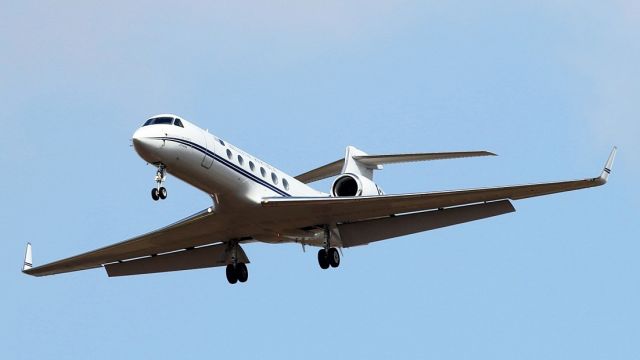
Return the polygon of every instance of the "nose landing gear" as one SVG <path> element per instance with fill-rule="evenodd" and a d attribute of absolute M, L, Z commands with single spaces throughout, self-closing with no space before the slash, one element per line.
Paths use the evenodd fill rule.
<path fill-rule="evenodd" d="M 161 199 L 163 200 L 167 198 L 168 194 L 166 188 L 162 186 L 166 178 L 166 169 L 164 165 L 160 164 L 157 171 L 155 178 L 156 183 L 156 187 L 152 189 L 151 194 L 153 201 L 157 201 Z"/>

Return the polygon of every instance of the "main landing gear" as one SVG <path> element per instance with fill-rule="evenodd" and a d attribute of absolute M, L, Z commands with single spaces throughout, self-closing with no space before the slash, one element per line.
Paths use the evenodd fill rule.
<path fill-rule="evenodd" d="M 226 275 L 227 279 L 230 284 L 236 284 L 238 281 L 242 283 L 246 282 L 248 279 L 248 270 L 246 264 L 242 263 L 235 264 L 228 264 L 226 268 Z"/>
<path fill-rule="evenodd" d="M 330 231 L 327 226 L 325 229 L 325 235 L 324 248 L 318 251 L 318 263 L 322 269 L 327 269 L 330 267 L 337 268 L 340 264 L 340 254 L 337 248 L 330 247 Z"/>
<path fill-rule="evenodd" d="M 229 243 L 229 247 L 228 249 L 230 257 L 230 262 L 226 267 L 226 275 L 227 279 L 230 284 L 236 284 L 238 281 L 242 283 L 246 282 L 248 279 L 248 270 L 246 264 L 238 261 L 238 243 L 234 241 L 234 242 Z"/>
<path fill-rule="evenodd" d="M 156 183 L 156 187 L 152 189 L 151 194 L 153 201 L 157 201 L 161 199 L 163 200 L 167 198 L 168 193 L 165 187 L 162 186 L 166 178 L 166 169 L 164 165 L 160 164 L 157 171 L 155 178 Z"/>
<path fill-rule="evenodd" d="M 334 248 L 327 249 L 320 249 L 318 252 L 318 260 L 319 264 L 322 269 L 327 269 L 331 267 L 337 268 L 340 263 L 340 255 L 338 249 Z"/>

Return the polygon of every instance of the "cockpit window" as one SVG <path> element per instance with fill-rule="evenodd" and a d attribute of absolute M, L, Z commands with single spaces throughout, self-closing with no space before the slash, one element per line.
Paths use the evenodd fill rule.
<path fill-rule="evenodd" d="M 167 125 L 165 124 L 171 125 L 173 122 L 174 118 L 170 117 L 156 117 L 158 118 L 153 118 L 148 120 L 143 126 L 154 125 L 163 124 Z"/>
<path fill-rule="evenodd" d="M 183 124 L 182 124 L 181 120 L 176 118 L 174 124 L 176 126 L 178 126 L 184 128 Z"/>

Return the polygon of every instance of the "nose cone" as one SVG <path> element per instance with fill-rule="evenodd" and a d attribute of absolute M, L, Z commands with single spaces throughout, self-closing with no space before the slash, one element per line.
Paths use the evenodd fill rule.
<path fill-rule="evenodd" d="M 133 146 L 138 155 L 146 161 L 150 163 L 155 163 L 160 162 L 158 151 L 160 149 L 162 140 L 154 139 L 147 129 L 141 128 L 134 133 L 132 138 Z"/>

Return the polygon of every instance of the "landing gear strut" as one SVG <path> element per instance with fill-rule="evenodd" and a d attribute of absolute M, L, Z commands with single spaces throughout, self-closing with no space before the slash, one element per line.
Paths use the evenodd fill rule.
<path fill-rule="evenodd" d="M 152 189 L 151 194 L 153 201 L 157 201 L 161 199 L 163 200 L 167 198 L 168 194 L 166 188 L 162 186 L 166 178 L 166 169 L 164 165 L 160 164 L 157 171 L 155 178 L 156 183 L 156 187 Z"/>
<path fill-rule="evenodd" d="M 328 227 L 325 227 L 325 237 L 324 248 L 318 251 L 318 263 L 322 269 L 327 269 L 330 267 L 337 268 L 340 264 L 340 254 L 338 249 L 330 247 L 330 231 Z"/>

